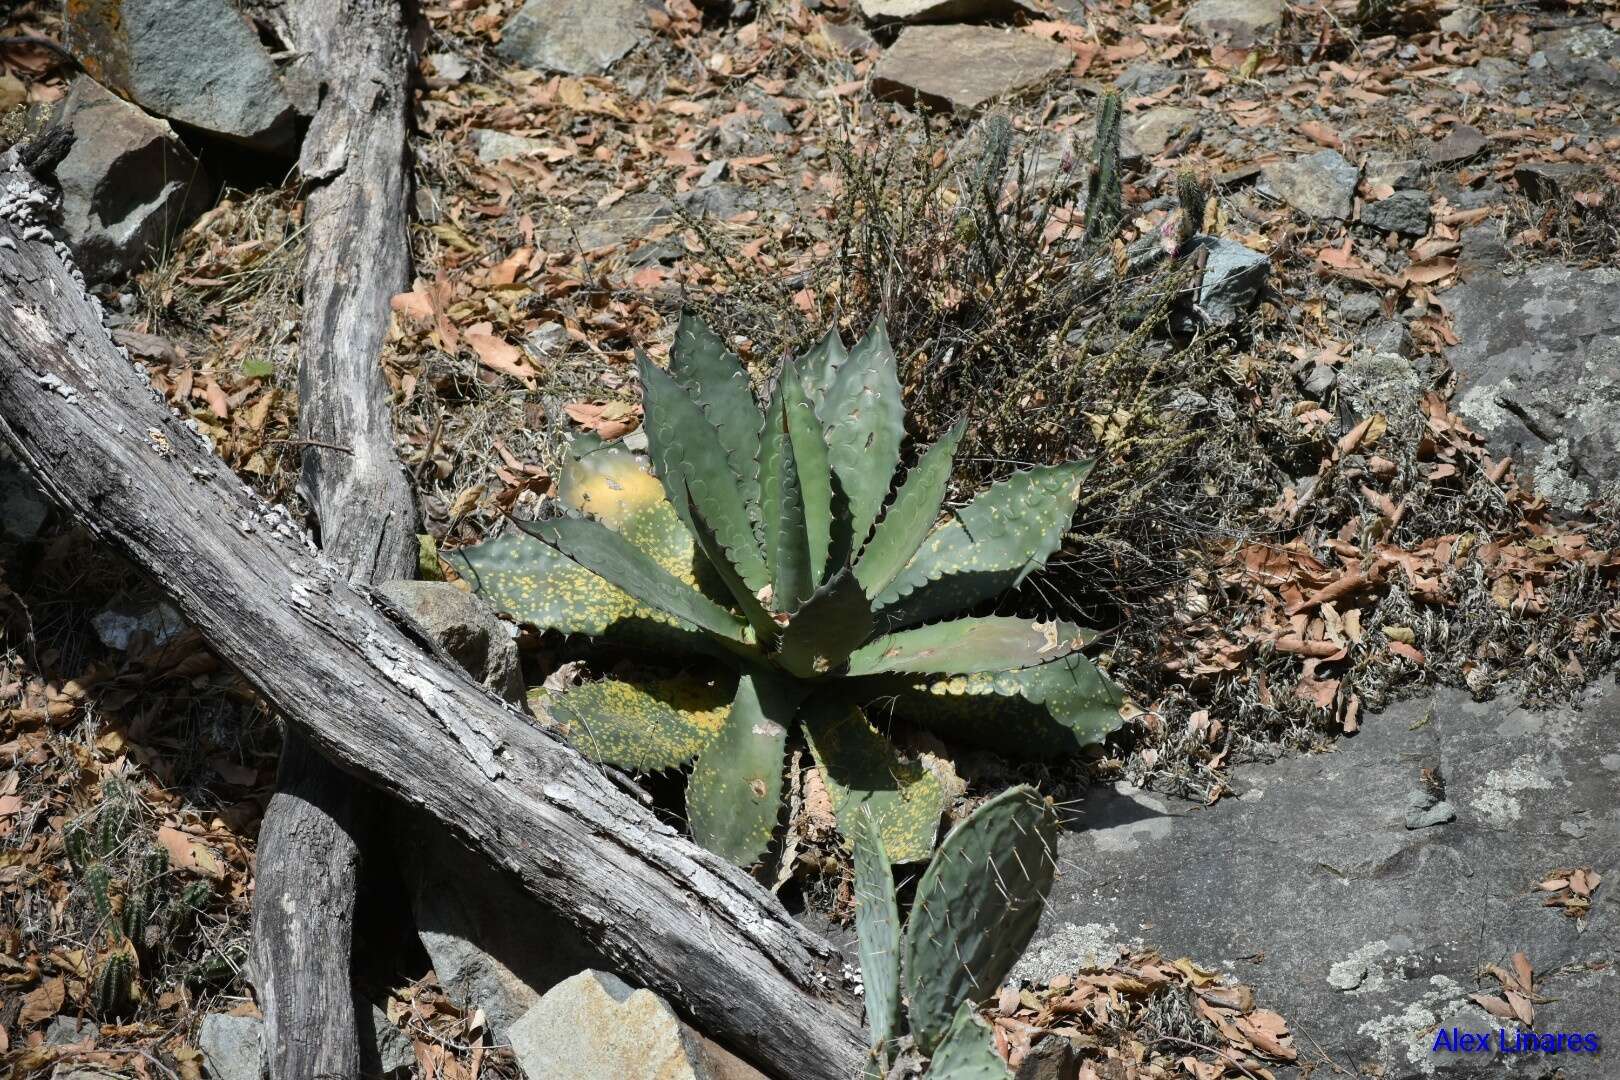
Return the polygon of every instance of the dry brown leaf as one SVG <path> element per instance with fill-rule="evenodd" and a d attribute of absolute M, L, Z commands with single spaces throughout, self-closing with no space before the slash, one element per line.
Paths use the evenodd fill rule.
<path fill-rule="evenodd" d="M 26 1029 L 51 1018 L 59 1012 L 65 1001 L 66 992 L 64 979 L 58 975 L 47 979 L 24 997 L 22 1007 L 17 1019 L 19 1028 Z"/>

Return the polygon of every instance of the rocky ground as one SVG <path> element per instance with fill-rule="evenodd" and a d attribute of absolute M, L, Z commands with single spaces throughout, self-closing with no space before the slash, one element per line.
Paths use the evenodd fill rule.
<path fill-rule="evenodd" d="M 1192 6 L 1063 0 L 847 0 L 644 4 L 638 0 L 426 3 L 413 151 L 415 286 L 398 297 L 386 365 L 401 443 L 435 547 L 465 545 L 546 495 L 568 434 L 636 435 L 635 347 L 662 355 L 683 302 L 711 312 L 745 357 L 761 366 L 835 318 L 855 332 L 881 307 L 898 327 L 917 434 L 966 406 L 977 474 L 1042 455 L 1099 455 L 1109 472 L 1036 605 L 1103 567 L 1120 579 L 1083 602 L 1116 629 L 1101 658 L 1132 697 L 1130 725 L 1092 763 L 1046 767 L 973 758 L 964 805 L 999 783 L 1033 778 L 1074 811 L 1043 932 L 990 1014 L 1021 1077 L 1605 1075 L 1605 1055 L 1431 1054 L 1440 1029 L 1615 1033 L 1611 875 L 1620 838 L 1613 736 L 1620 405 L 1619 11 L 1613 5 L 1201 0 Z M 19 1075 L 257 1075 L 256 1016 L 241 968 L 256 824 L 273 781 L 277 735 L 249 692 L 143 589 L 0 460 L 6 620 L 0 679 L 0 896 L 0 1045 Z M 20 139 L 55 114 L 79 135 L 60 175 L 65 232 L 114 313 L 119 339 L 246 478 L 295 507 L 299 190 L 283 183 L 308 89 L 281 79 L 274 45 L 225 0 L 205 0 L 187 16 L 212 44 L 205 64 L 132 21 L 126 69 L 96 65 L 99 31 L 20 4 L 4 33 L 68 42 L 89 75 L 37 42 L 0 37 L 0 140 Z M 684 1076 L 743 1075 L 657 999 L 587 970 L 594 957 L 536 953 L 541 914 L 498 879 L 459 894 L 448 885 L 480 873 L 452 843 L 426 829 L 405 831 L 399 865 L 371 887 L 365 972 L 380 1074 L 633 1075 L 603 1034 L 630 1023 Z M 1098 395 L 1005 373 L 993 340 L 950 360 L 935 330 L 1017 275 L 962 287 L 951 278 L 971 190 L 1004 117 L 1012 160 L 990 202 L 1008 221 L 1044 205 L 1042 261 L 1082 218 L 1098 95 L 1113 86 L 1124 92 L 1127 220 L 1111 260 L 1145 275 L 1175 271 L 1164 237 L 1202 233 L 1246 274 L 1199 288 L 1187 333 L 1133 337 L 1116 312 L 1087 313 L 1075 338 L 1009 338 L 1032 359 L 1082 369 Z M 169 855 L 165 884 L 191 898 L 186 929 L 143 975 L 143 1008 L 127 1023 L 101 1024 L 91 1003 L 96 948 L 84 883 L 63 857 L 64 828 L 115 803 Z M 787 825 L 799 858 L 765 874 L 808 918 L 835 929 L 848 919 L 848 868 L 807 811 Z M 546 676 L 546 649 L 492 619 L 421 602 L 427 621 L 477 648 L 492 686 Z M 911 205 L 905 179 L 950 177 L 917 219 L 925 236 L 891 248 L 903 280 L 886 291 L 841 271 L 862 229 Z M 1085 356 L 1132 356 L 1140 387 L 1122 399 Z M 1141 429 L 1202 433 L 1173 459 L 1150 458 Z M 1202 220 L 1178 225 L 1180 171 L 1209 193 Z"/>

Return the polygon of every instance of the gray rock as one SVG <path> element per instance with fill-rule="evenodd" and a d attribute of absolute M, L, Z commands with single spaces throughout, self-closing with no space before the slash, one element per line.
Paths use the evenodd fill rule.
<path fill-rule="evenodd" d="M 369 1005 L 372 1033 L 372 1042 L 368 1053 L 376 1055 L 373 1060 L 363 1061 L 363 1068 L 372 1069 L 388 1080 L 405 1080 L 416 1063 L 416 1058 L 410 1041 L 396 1025 L 389 1021 L 386 1014 L 375 1005 Z M 364 1032 L 362 1032 L 363 1050 L 367 1049 L 364 1045 Z"/>
<path fill-rule="evenodd" d="M 1461 377 L 1456 409 L 1486 440 L 1494 456 L 1512 455 L 1520 471 L 1553 506 L 1572 513 L 1600 494 L 1603 486 L 1620 478 L 1620 270 L 1608 266 L 1585 270 L 1544 263 L 1512 277 L 1485 266 L 1443 296 L 1459 341 L 1446 355 Z"/>
<path fill-rule="evenodd" d="M 508 701 L 520 705 L 524 699 L 524 686 L 520 660 L 511 625 L 500 620 L 487 602 L 447 582 L 421 581 L 395 581 L 382 584 L 377 590 L 394 604 L 478 681 Z"/>
<path fill-rule="evenodd" d="M 1481 57 L 1475 65 L 1458 69 L 1445 76 L 1447 84 L 1458 87 L 1467 82 L 1475 82 L 1487 93 L 1496 94 L 1524 77 L 1524 67 L 1503 57 Z"/>
<path fill-rule="evenodd" d="M 76 1043 L 88 1037 L 94 1039 L 99 1037 L 99 1025 L 92 1020 L 60 1015 L 52 1019 L 44 1034 L 44 1044 L 50 1046 L 62 1046 Z"/>
<path fill-rule="evenodd" d="M 210 205 L 211 186 L 205 171 L 169 125 L 121 99 L 83 75 L 75 80 L 57 115 L 73 133 L 76 141 L 56 171 L 62 194 L 62 225 L 81 271 L 91 284 L 116 279 L 151 263 L 178 234 Z"/>
<path fill-rule="evenodd" d="M 1463 3 L 1439 20 L 1439 28 L 1444 33 L 1466 37 L 1471 37 L 1479 32 L 1483 22 L 1483 12 L 1477 7 Z"/>
<path fill-rule="evenodd" d="M 1126 96 L 1147 96 L 1181 82 L 1183 73 L 1161 64 L 1139 61 L 1128 66 L 1115 81 L 1114 85 Z"/>
<path fill-rule="evenodd" d="M 1207 252 L 1202 282 L 1197 293 L 1197 309 L 1206 325 L 1224 327 L 1237 322 L 1253 310 L 1266 283 L 1269 272 L 1269 261 L 1266 255 L 1227 239 L 1208 236 L 1197 236 L 1187 243 L 1190 251 L 1201 249 Z"/>
<path fill-rule="evenodd" d="M 294 107 L 255 29 L 231 0 L 123 0 L 119 3 L 77 3 L 65 5 L 65 43 L 78 55 L 92 58 L 90 74 L 151 113 L 261 150 L 284 151 L 292 147 Z"/>
<path fill-rule="evenodd" d="M 1531 201 L 1542 202 L 1583 189 L 1596 191 L 1603 182 L 1601 165 L 1573 162 L 1531 162 L 1516 165 L 1513 176 L 1520 190 Z"/>
<path fill-rule="evenodd" d="M 1443 800 L 1426 790 L 1414 790 L 1409 794 L 1404 821 L 1405 827 L 1409 830 L 1417 830 L 1455 821 L 1457 816 L 1455 809 L 1450 802 Z"/>
<path fill-rule="evenodd" d="M 555 986 L 511 1028 L 511 1046 L 518 1064 L 529 1077 L 568 1077 L 572 1080 L 763 1080 L 763 1075 L 689 1028 L 660 997 L 644 989 L 633 989 L 612 974 L 588 969 Z"/>
<path fill-rule="evenodd" d="M 649 34 L 645 5 L 639 0 L 529 0 L 505 25 L 496 51 L 501 57 L 527 66 L 578 75 L 601 74 L 637 46 Z"/>
<path fill-rule="evenodd" d="M 1423 236 L 1428 232 L 1431 221 L 1429 197 L 1424 191 L 1406 190 L 1396 192 L 1387 198 L 1365 205 L 1360 219 L 1363 223 L 1382 232 L 1413 236 Z"/>
<path fill-rule="evenodd" d="M 468 850 L 439 825 L 422 815 L 400 811 L 396 831 L 397 858 L 408 871 L 417 932 L 440 982 L 452 999 L 468 1008 L 483 1008 L 496 1042 L 505 1041 L 514 1022 L 537 1003 L 547 990 L 583 967 L 603 963 L 568 924 L 532 898 L 511 879 Z"/>
<path fill-rule="evenodd" d="M 1372 323 L 1360 337 L 1360 343 L 1365 350 L 1373 354 L 1385 354 L 1403 358 L 1411 357 L 1413 340 L 1410 328 L 1401 318 L 1379 319 Z"/>
<path fill-rule="evenodd" d="M 1415 435 L 1424 422 L 1419 406 L 1427 385 L 1425 377 L 1409 360 L 1397 354 L 1371 351 L 1358 351 L 1340 365 L 1338 385 L 1341 397 L 1358 419 L 1380 413 L 1384 415 L 1391 429 L 1400 435 Z"/>
<path fill-rule="evenodd" d="M 1239 48 L 1247 48 L 1273 36 L 1281 27 L 1285 10 L 1282 0 L 1199 0 L 1188 12 L 1184 19 L 1185 25 L 1205 38 L 1215 42 Z"/>
<path fill-rule="evenodd" d="M 1534 43 L 1543 60 L 1541 67 L 1546 75 L 1559 84 L 1569 88 L 1610 94 L 1620 86 L 1620 35 L 1603 26 L 1589 25 L 1535 35 Z"/>
<path fill-rule="evenodd" d="M 1196 123 L 1200 114 L 1197 110 L 1173 106 L 1159 106 L 1127 118 L 1122 126 L 1124 135 L 1142 155 L 1153 157 L 1163 152 L 1172 139 L 1178 136 Z"/>
<path fill-rule="evenodd" d="M 968 110 L 999 98 L 1023 92 L 1070 69 L 1075 55 L 1063 45 L 1022 32 L 981 26 L 907 26 L 873 69 L 871 87 L 877 98 L 934 108 Z"/>
<path fill-rule="evenodd" d="M 1311 399 L 1320 401 L 1337 384 L 1337 370 L 1331 365 L 1318 363 L 1312 365 L 1308 372 L 1299 380 L 1301 388 Z"/>
<path fill-rule="evenodd" d="M 455 53 L 445 52 L 428 54 L 425 59 L 431 64 L 436 77 L 448 83 L 462 82 L 471 72 L 471 66 L 465 58 Z"/>
<path fill-rule="evenodd" d="M 1257 1002 L 1306 1027 L 1300 1062 L 1324 1055 L 1358 1074 L 1397 1080 L 1485 1076 L 1487 1063 L 1473 1055 L 1431 1054 L 1435 1030 L 1443 1024 L 1484 1031 L 1499 1026 L 1467 997 L 1495 985 L 1476 980 L 1478 968 L 1525 951 L 1540 981 L 1536 1030 L 1612 1032 L 1620 1023 L 1620 975 L 1610 961 L 1620 943 L 1620 903 L 1599 893 L 1585 927 L 1547 907 L 1529 885 L 1558 866 L 1613 867 L 1620 856 L 1620 756 L 1614 755 L 1613 732 L 1620 721 L 1620 691 L 1610 686 L 1569 705 L 1530 710 L 1504 698 L 1479 704 L 1464 692 L 1442 691 L 1363 720 L 1362 733 L 1330 753 L 1237 767 L 1229 783 L 1242 795 L 1208 806 L 1099 787 L 1088 795 L 1081 820 L 1059 839 L 1059 875 L 1030 954 L 1055 975 L 1127 943 L 1229 972 L 1255 989 Z M 1405 829 L 1405 798 L 1428 763 L 1440 766 L 1459 820 L 1443 828 Z M 1614 1071 L 1599 1055 L 1522 1055 L 1489 1063 L 1489 1075 L 1528 1079 L 1562 1066 L 1566 1080 L 1596 1080 Z M 1560 833 L 1557 822 L 1578 815 L 1589 827 L 1583 839 Z"/>
<path fill-rule="evenodd" d="M 1351 324 L 1358 325 L 1364 324 L 1379 316 L 1382 310 L 1382 303 L 1377 295 L 1366 292 L 1354 292 L 1347 296 L 1340 302 L 1339 309 L 1340 317 Z"/>
<path fill-rule="evenodd" d="M 164 644 L 178 636 L 185 628 L 185 623 L 179 612 L 165 602 L 150 604 L 132 604 L 121 602 L 100 611 L 91 618 L 91 625 L 101 643 L 111 650 L 128 651 L 138 636 L 150 646 Z"/>
<path fill-rule="evenodd" d="M 1422 178 L 1424 163 L 1417 159 L 1384 153 L 1369 154 L 1364 166 L 1364 176 L 1370 184 L 1385 184 L 1395 189 L 1415 187 Z"/>
<path fill-rule="evenodd" d="M 263 1072 L 262 1022 L 255 1017 L 211 1014 L 203 1019 L 199 1036 L 199 1045 L 210 1080 L 260 1080 Z"/>
<path fill-rule="evenodd" d="M 1453 127 L 1443 139 L 1430 145 L 1426 151 L 1429 164 L 1443 168 L 1458 165 L 1484 154 L 1488 144 L 1486 137 L 1478 128 L 1462 123 Z"/>
<path fill-rule="evenodd" d="M 1072 1042 L 1068 1038 L 1054 1035 L 1042 1039 L 1034 1045 L 1016 1070 L 1014 1080 L 1077 1080 L 1079 1073 L 1079 1057 Z"/>
<path fill-rule="evenodd" d="M 488 163 L 536 155 L 547 148 L 547 144 L 540 140 L 493 129 L 471 128 L 468 133 L 480 161 Z"/>
<path fill-rule="evenodd" d="M 1039 12 L 1036 5 L 1018 0 L 858 0 L 858 7 L 863 17 L 874 22 L 945 23 L 1010 18 L 1018 14 L 1031 14 Z"/>
<path fill-rule="evenodd" d="M 1335 150 L 1326 149 L 1291 161 L 1268 164 L 1263 169 L 1264 182 L 1270 191 L 1293 207 L 1314 218 L 1345 220 L 1350 216 L 1354 194 L 1359 177 L 1359 170 Z"/>
<path fill-rule="evenodd" d="M 644 191 L 630 194 L 607 208 L 601 209 L 573 227 L 560 227 L 547 230 L 548 243 L 573 247 L 576 243 L 581 250 L 588 251 L 611 245 L 635 246 L 634 242 L 643 238 L 653 229 L 671 219 L 673 212 L 670 200 L 654 192 Z"/>
<path fill-rule="evenodd" d="M 22 469 L 7 446 L 0 445 L 0 538 L 18 542 L 30 541 L 39 535 L 49 515 L 50 503 L 32 479 Z"/>

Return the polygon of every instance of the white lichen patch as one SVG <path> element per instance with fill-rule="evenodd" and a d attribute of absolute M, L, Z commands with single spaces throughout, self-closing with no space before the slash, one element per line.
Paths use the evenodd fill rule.
<path fill-rule="evenodd" d="M 1096 923 L 1083 924 L 1069 923 L 1059 927 L 1021 958 L 1010 974 L 1011 979 L 1042 983 L 1060 974 L 1072 974 L 1079 969 L 1107 967 L 1118 956 L 1121 948 L 1141 944 L 1139 939 L 1129 942 L 1121 941 L 1117 925 Z"/>
<path fill-rule="evenodd" d="M 1375 966 L 1375 960 L 1390 952 L 1390 945 L 1384 941 L 1375 941 L 1361 947 L 1350 954 L 1346 959 L 1332 965 L 1327 976 L 1330 985 L 1342 991 L 1364 993 L 1382 989 L 1388 984 L 1388 978 L 1383 970 Z"/>
<path fill-rule="evenodd" d="M 1399 1011 L 1362 1023 L 1356 1032 L 1377 1044 L 1382 1064 L 1428 1076 L 1436 1074 L 1437 1060 L 1431 1052 L 1435 1030 L 1443 1024 L 1455 1024 L 1476 1031 L 1494 1027 L 1497 1023 L 1480 1008 L 1467 1001 L 1467 989 L 1444 975 L 1434 975 L 1429 979 L 1430 989 Z"/>
<path fill-rule="evenodd" d="M 1469 805 L 1478 812 L 1486 823 L 1496 828 L 1505 828 L 1519 820 L 1522 815 L 1522 807 L 1517 797 L 1518 793 L 1529 790 L 1550 790 L 1554 784 L 1551 779 L 1523 763 L 1504 769 L 1494 770 L 1485 776 L 1481 791 L 1469 800 Z"/>

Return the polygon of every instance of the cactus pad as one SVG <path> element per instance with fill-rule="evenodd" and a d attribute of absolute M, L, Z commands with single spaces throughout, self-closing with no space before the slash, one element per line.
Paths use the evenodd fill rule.
<path fill-rule="evenodd" d="M 876 817 L 864 807 L 853 814 L 849 830 L 853 845 L 855 918 L 868 1026 L 874 1055 L 880 1057 L 886 1044 L 897 1035 L 900 1010 L 900 924 L 892 871 Z"/>
<path fill-rule="evenodd" d="M 948 834 L 920 881 L 902 945 L 912 1031 L 921 1052 L 930 1054 L 946 1035 L 960 1006 L 992 995 L 1032 938 L 1053 877 L 1057 820 L 1052 808 L 1031 788 L 1021 785 L 987 801 Z"/>
<path fill-rule="evenodd" d="M 1007 1065 L 995 1050 L 992 1029 L 969 1003 L 964 1002 L 959 1008 L 945 1036 L 934 1052 L 926 1075 L 931 1080 L 1011 1080 L 1012 1074 Z"/>

